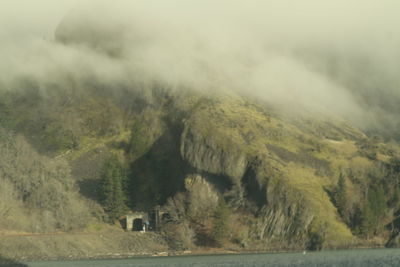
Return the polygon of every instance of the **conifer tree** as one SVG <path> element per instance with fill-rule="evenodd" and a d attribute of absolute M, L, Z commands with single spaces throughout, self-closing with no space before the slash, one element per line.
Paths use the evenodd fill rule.
<path fill-rule="evenodd" d="M 347 189 L 344 175 L 342 174 L 344 173 L 340 173 L 338 181 L 337 186 L 335 197 L 335 200 L 338 211 L 342 218 L 346 220 L 347 218 L 347 200 L 348 202 L 347 195 Z"/>
<path fill-rule="evenodd" d="M 383 221 L 385 217 L 387 209 L 387 205 L 385 195 L 385 193 L 382 187 L 383 186 L 377 186 L 374 188 L 369 190 L 368 200 L 369 200 L 373 218 L 372 225 L 373 223 L 373 229 L 375 233 L 379 232 L 383 227 Z"/>
<path fill-rule="evenodd" d="M 371 209 L 370 204 L 368 200 L 366 200 L 362 209 L 361 214 L 361 223 L 359 229 L 360 234 L 367 237 L 368 238 L 372 232 L 373 228 L 373 222 L 372 224 L 373 219 L 373 215 Z"/>
<path fill-rule="evenodd" d="M 101 178 L 100 199 L 104 209 L 108 215 L 111 221 L 118 218 L 120 216 L 127 210 L 126 204 L 125 184 L 127 179 L 124 169 L 121 164 L 115 156 L 111 156 L 111 157 L 107 159 L 105 163 L 102 171 Z"/>
<path fill-rule="evenodd" d="M 382 186 L 374 186 L 368 190 L 368 194 L 363 209 L 362 216 L 362 220 L 361 224 L 360 229 L 361 234 L 367 236 L 367 237 L 372 234 L 376 234 L 380 232 L 384 226 L 384 219 L 386 215 L 387 209 L 387 205 L 385 195 Z"/>

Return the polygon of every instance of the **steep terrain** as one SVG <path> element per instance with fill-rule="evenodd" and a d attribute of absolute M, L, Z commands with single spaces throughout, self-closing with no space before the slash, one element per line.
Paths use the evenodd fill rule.
<path fill-rule="evenodd" d="M 305 249 L 338 248 L 365 245 L 398 245 L 400 202 L 400 150 L 396 141 L 383 141 L 377 136 L 371 137 L 342 118 L 327 112 L 318 114 L 300 109 L 289 113 L 259 99 L 224 88 L 199 90 L 184 86 L 164 84 L 156 80 L 143 82 L 142 77 L 131 77 L 125 80 L 101 79 L 95 75 L 80 76 L 65 70 L 43 83 L 37 76 L 17 76 L 9 88 L 1 88 L 0 93 L 0 231 L 5 234 L 50 233 L 58 232 L 103 233 L 107 223 L 119 229 L 118 218 L 129 210 L 147 211 L 160 204 L 168 214 L 163 231 L 157 237 L 172 249 L 191 249 L 195 247 L 234 247 L 238 249 Z M 123 60 L 126 51 L 122 42 L 120 47 L 117 41 L 124 36 L 120 31 L 95 31 L 89 22 L 83 27 L 78 27 L 67 19 L 57 28 L 55 44 L 66 48 L 76 46 L 112 61 Z M 105 181 L 109 172 L 105 167 L 112 156 L 119 162 L 113 167 L 121 173 L 119 188 L 120 199 L 114 200 L 122 214 L 111 215 L 106 205 Z M 76 253 L 106 253 L 106 242 L 115 250 L 121 249 L 122 239 L 120 232 L 114 241 L 109 235 L 106 241 L 97 238 L 71 237 L 71 246 L 77 246 Z M 19 237 L 14 246 L 21 246 L 25 238 Z M 53 243 L 47 240 L 37 243 L 45 246 Z M 87 247 L 78 245 L 88 241 Z M 8 258 L 12 253 L 5 250 Z"/>

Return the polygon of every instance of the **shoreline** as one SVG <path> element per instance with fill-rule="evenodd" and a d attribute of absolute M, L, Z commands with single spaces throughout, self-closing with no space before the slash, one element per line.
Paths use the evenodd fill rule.
<path fill-rule="evenodd" d="M 130 259 L 157 258 L 168 257 L 168 258 L 179 257 L 204 256 L 218 256 L 241 255 L 252 255 L 279 254 L 291 254 L 302 253 L 305 251 L 308 253 L 329 252 L 340 251 L 371 250 L 388 249 L 400 249 L 400 248 L 387 248 L 383 246 L 378 247 L 376 246 L 374 247 L 358 247 L 348 248 L 328 249 L 316 251 L 306 250 L 300 250 L 296 249 L 292 250 L 237 250 L 239 251 L 231 250 L 214 250 L 210 249 L 202 250 L 204 249 L 189 251 L 165 251 L 154 253 L 116 253 L 88 256 L 90 257 L 79 257 L 75 258 L 71 257 L 65 257 L 42 259 L 18 259 L 16 260 L 31 263 L 38 262 L 36 263 L 45 262 L 68 261 L 74 261 L 107 260 Z"/>
<path fill-rule="evenodd" d="M 175 250 L 170 248 L 163 236 L 157 233 L 146 233 L 146 234 L 131 232 L 114 231 L 110 232 L 88 232 L 35 234 L 29 233 L 16 233 L 0 234 L 0 257 L 13 260 L 25 262 L 66 261 L 93 260 L 165 257 L 201 256 L 222 255 L 235 255 L 293 253 L 300 253 L 305 250 L 300 247 L 295 248 L 275 247 L 266 248 L 259 244 L 253 244 L 246 248 L 240 247 L 233 244 L 228 244 L 223 248 L 196 247 L 190 250 Z M 349 244 L 345 246 L 327 246 L 321 251 L 353 250 L 362 249 L 380 249 L 384 248 L 383 243 L 372 240 Z"/>

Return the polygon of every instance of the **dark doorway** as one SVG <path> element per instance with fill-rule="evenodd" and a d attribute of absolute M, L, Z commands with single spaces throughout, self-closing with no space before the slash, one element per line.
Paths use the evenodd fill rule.
<path fill-rule="evenodd" d="M 136 218 L 138 219 L 134 219 L 133 224 L 133 231 L 142 231 L 143 229 L 143 220 L 140 218 Z"/>

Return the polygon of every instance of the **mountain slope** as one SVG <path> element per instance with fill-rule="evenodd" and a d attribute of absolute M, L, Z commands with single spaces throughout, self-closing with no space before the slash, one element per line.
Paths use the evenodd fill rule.
<path fill-rule="evenodd" d="M 132 37 L 123 28 L 101 27 L 90 21 L 67 17 L 57 29 L 55 41 L 51 45 L 56 51 L 88 56 L 71 69 L 61 64 L 43 77 L 36 74 L 15 76 L 12 83 L 0 90 L 0 143 L 1 215 L 0 226 L 3 231 L 38 233 L 60 231 L 91 231 L 111 222 L 114 228 L 121 228 L 118 221 L 125 211 L 148 211 L 159 205 L 166 211 L 165 225 L 160 235 L 173 249 L 188 249 L 205 246 L 232 246 L 239 249 L 316 249 L 378 244 L 382 245 L 388 240 L 398 240 L 400 228 L 400 152 L 398 142 L 384 141 L 378 136 L 371 137 L 344 119 L 324 109 L 308 110 L 300 105 L 289 108 L 279 108 L 268 100 L 256 99 L 244 90 L 229 89 L 210 76 L 209 83 L 190 85 L 184 82 L 174 82 L 139 71 L 125 62 L 141 58 L 131 58 L 131 51 L 123 39 Z M 112 155 L 123 170 L 123 206 L 128 209 L 113 217 L 102 209 L 103 178 L 107 161 Z M 138 39 L 136 45 L 146 43 L 147 38 Z"/>

